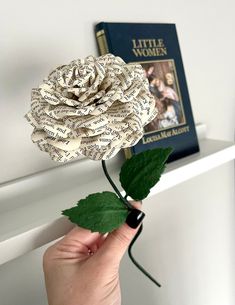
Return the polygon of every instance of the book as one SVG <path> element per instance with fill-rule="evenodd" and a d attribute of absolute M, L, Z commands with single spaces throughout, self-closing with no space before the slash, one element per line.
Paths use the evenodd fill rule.
<path fill-rule="evenodd" d="M 173 161 L 182 157 L 198 152 L 199 148 L 192 111 L 183 64 L 175 24 L 133 23 L 112 23 L 100 22 L 95 28 L 96 38 L 100 55 L 111 53 L 122 58 L 126 63 L 137 63 L 141 64 L 149 81 L 149 88 L 155 99 L 156 106 L 158 110 L 158 114 L 156 118 L 144 128 L 144 134 L 141 140 L 134 146 L 123 150 L 127 158 L 142 151 L 159 147 L 172 147 L 174 150 L 167 162 Z"/>

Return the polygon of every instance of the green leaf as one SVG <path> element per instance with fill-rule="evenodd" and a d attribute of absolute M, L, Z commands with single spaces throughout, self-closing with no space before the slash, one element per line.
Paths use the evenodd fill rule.
<path fill-rule="evenodd" d="M 147 150 L 143 152 L 136 155 L 133 155 L 130 159 L 126 160 L 121 169 L 120 174 L 120 181 L 122 186 L 128 195 L 132 197 L 135 200 L 141 200 L 147 197 L 149 193 L 151 188 L 158 182 L 165 168 L 165 163 L 168 157 L 173 150 L 174 149 L 170 148 L 158 148 L 151 150 Z"/>
<path fill-rule="evenodd" d="M 98 232 L 103 233 L 110 232 L 117 228 L 125 222 L 128 214 L 128 210 L 121 200 L 117 196 L 116 194 L 111 192 L 106 191 L 104 192 L 91 194 L 84 199 L 80 200 L 75 207 L 62 211 L 62 214 L 68 216 L 71 222 L 75 223 L 81 227 L 91 230 L 93 232 Z"/>

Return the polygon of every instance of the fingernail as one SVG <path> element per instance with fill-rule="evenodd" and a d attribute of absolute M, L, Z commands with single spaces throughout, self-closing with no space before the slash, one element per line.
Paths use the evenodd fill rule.
<path fill-rule="evenodd" d="M 141 211 L 137 209 L 132 209 L 130 213 L 129 213 L 127 217 L 126 222 L 128 226 L 134 229 L 138 227 L 138 226 L 142 221 L 145 216 L 145 214 Z"/>

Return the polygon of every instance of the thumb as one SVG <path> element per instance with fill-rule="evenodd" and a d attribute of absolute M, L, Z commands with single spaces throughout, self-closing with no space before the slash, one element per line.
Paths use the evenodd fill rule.
<path fill-rule="evenodd" d="M 131 241 L 136 234 L 139 226 L 145 216 L 145 214 L 140 210 L 136 209 L 132 209 L 128 215 L 125 223 L 119 228 L 110 233 L 105 240 L 102 246 L 99 250 L 97 254 L 99 254 L 100 258 L 101 259 L 111 263 L 119 263 L 123 256 Z"/>

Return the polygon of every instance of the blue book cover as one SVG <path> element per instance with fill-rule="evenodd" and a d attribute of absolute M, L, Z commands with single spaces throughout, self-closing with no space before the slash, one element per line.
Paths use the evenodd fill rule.
<path fill-rule="evenodd" d="M 156 118 L 145 127 L 143 138 L 133 147 L 124 150 L 127 158 L 133 154 L 137 154 L 147 149 L 152 149 L 158 147 L 173 147 L 174 150 L 168 161 L 172 161 L 199 151 L 198 143 L 190 101 L 184 69 L 178 39 L 175 24 L 131 23 L 111 23 L 101 22 L 95 26 L 96 37 L 100 55 L 111 53 L 122 58 L 126 63 L 135 62 L 141 64 L 144 69 L 149 82 L 149 88 L 155 99 L 156 106 L 159 112 Z"/>

